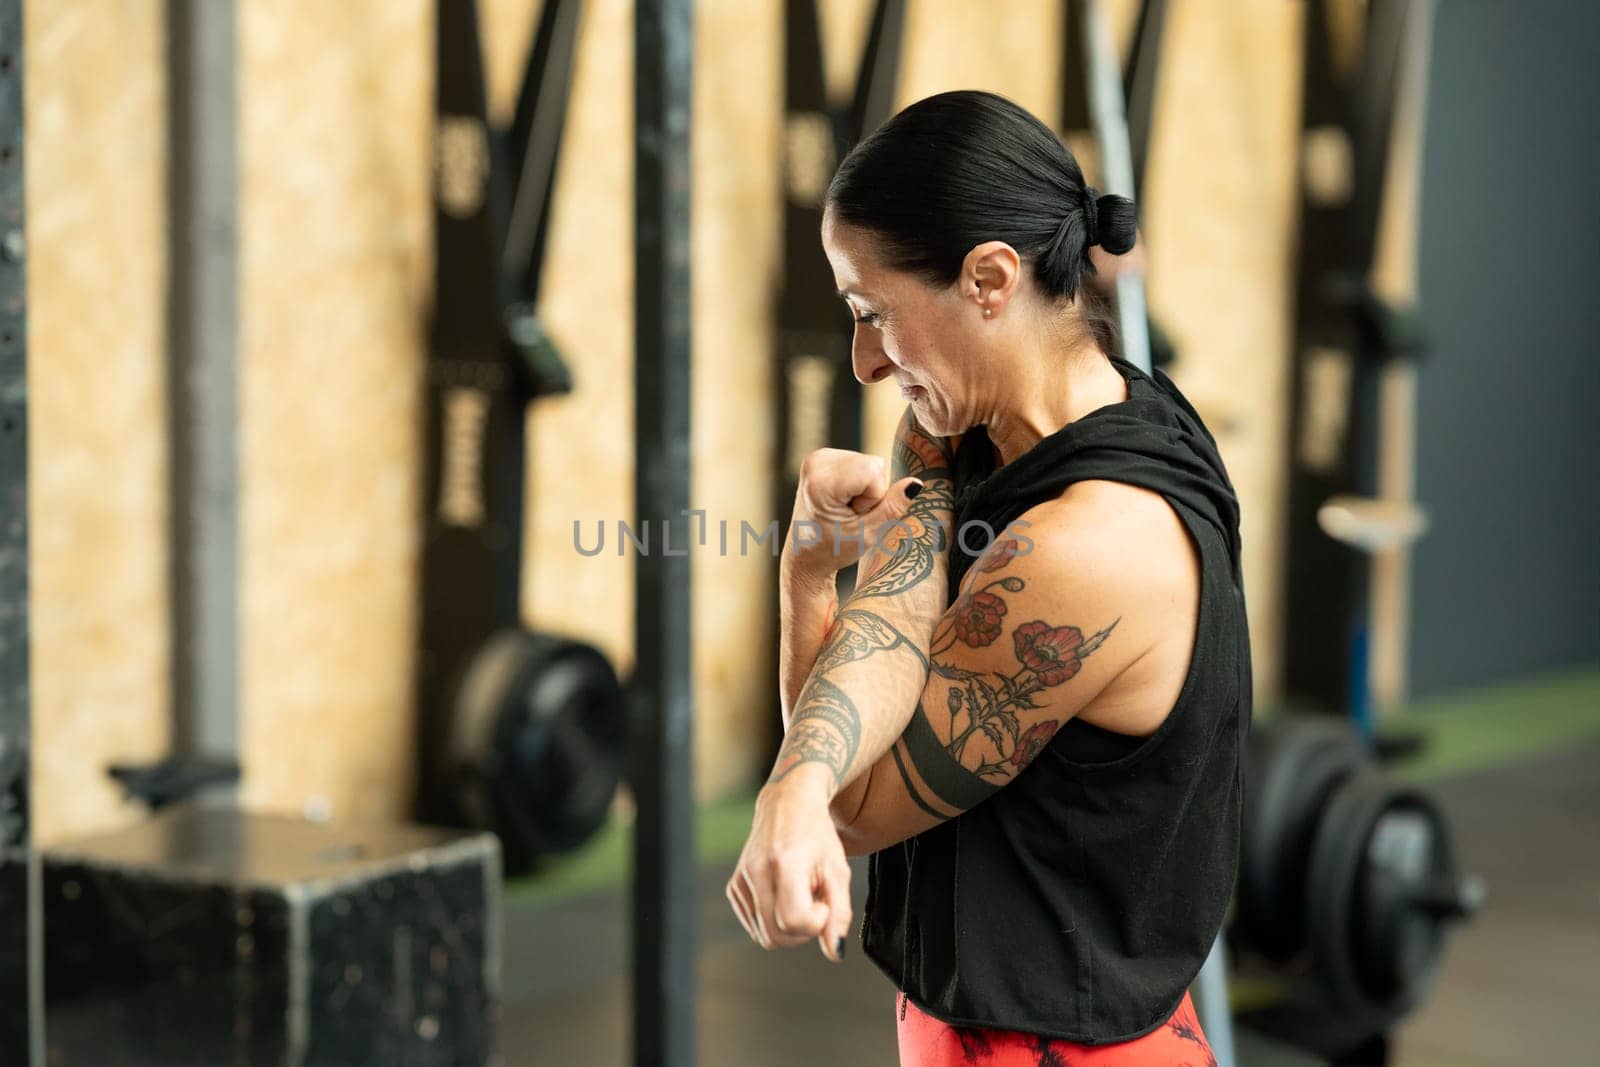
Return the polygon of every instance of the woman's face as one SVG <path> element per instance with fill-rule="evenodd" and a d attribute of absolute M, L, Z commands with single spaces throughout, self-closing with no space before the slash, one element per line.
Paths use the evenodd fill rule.
<path fill-rule="evenodd" d="M 960 283 L 939 289 L 905 273 L 881 265 L 865 232 L 834 220 L 830 212 L 824 216 L 822 240 L 839 291 L 855 320 L 851 359 L 856 379 L 867 385 L 892 377 L 914 409 L 918 421 L 934 435 L 948 436 L 966 431 L 977 422 L 978 381 L 971 380 L 983 361 L 976 357 L 981 338 L 982 310 L 974 298 L 979 290 L 975 282 L 972 293 L 964 293 Z"/>

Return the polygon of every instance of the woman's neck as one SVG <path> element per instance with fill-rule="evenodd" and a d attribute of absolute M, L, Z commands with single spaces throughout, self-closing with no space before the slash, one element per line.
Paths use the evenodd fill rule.
<path fill-rule="evenodd" d="M 1002 464 L 1010 463 L 1062 427 L 1100 408 L 1127 400 L 1127 381 L 1100 351 L 1092 349 L 1073 353 L 1063 359 L 1059 354 L 1035 356 L 1023 364 L 1036 368 L 1035 373 L 1013 376 L 1018 385 L 1006 400 L 996 405 L 986 429 Z"/>

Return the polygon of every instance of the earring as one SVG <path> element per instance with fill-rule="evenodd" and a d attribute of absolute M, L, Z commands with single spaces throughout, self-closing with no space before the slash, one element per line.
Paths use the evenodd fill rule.
<path fill-rule="evenodd" d="M 984 308 L 984 316 L 988 318 L 992 317 L 993 312 L 993 308 Z"/>

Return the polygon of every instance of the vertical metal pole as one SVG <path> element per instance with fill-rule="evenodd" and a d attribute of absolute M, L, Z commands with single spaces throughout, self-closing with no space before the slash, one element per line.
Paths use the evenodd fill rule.
<path fill-rule="evenodd" d="M 836 162 L 893 115 L 895 92 L 898 84 L 906 22 L 906 0 L 877 0 L 858 68 L 855 91 Z M 825 445 L 859 451 L 864 444 L 864 388 L 854 377 L 851 354 L 853 325 L 841 333 L 841 342 L 834 350 L 838 360 L 834 368 Z M 814 321 L 825 323 L 850 322 L 838 316 L 837 297 L 832 291 L 832 273 L 821 251 L 818 236 L 821 208 L 818 204 L 818 224 L 803 237 L 821 268 L 816 274 L 817 286 L 826 302 L 827 316 Z M 854 589 L 855 569 L 853 565 L 838 572 L 840 599 Z"/>
<path fill-rule="evenodd" d="M 659 539 L 638 558 L 636 594 L 636 734 L 632 757 L 637 802 L 633 912 L 634 1063 L 640 1067 L 690 1067 L 694 1062 L 695 903 L 696 893 L 691 747 L 690 565 L 687 553 L 690 461 L 690 143 L 693 0 L 640 0 L 636 5 L 636 230 L 636 518 L 662 531 Z M 668 524 L 677 531 L 668 544 Z"/>
<path fill-rule="evenodd" d="M 1099 3 L 1091 0 L 1083 5 L 1084 19 L 1085 57 L 1089 67 L 1088 82 L 1090 107 L 1100 148 L 1105 191 L 1133 199 L 1135 190 L 1132 148 L 1124 108 L 1122 72 L 1114 40 Z M 1126 271 L 1117 278 L 1117 310 L 1124 358 L 1148 374 L 1152 368 L 1143 278 Z"/>
<path fill-rule="evenodd" d="M 1132 198 L 1136 193 L 1134 158 L 1123 96 L 1123 80 L 1111 30 L 1097 1 L 1087 0 L 1083 6 L 1085 57 L 1089 67 L 1089 104 L 1101 151 L 1103 178 L 1108 192 Z M 1220 931 L 1195 983 L 1202 1028 L 1206 1033 L 1219 1067 L 1235 1067 L 1235 1055 L 1227 985 L 1225 945 Z M 1124 272 L 1117 280 L 1117 303 L 1124 358 L 1148 374 L 1152 368 L 1143 277 Z M 1149 117 L 1147 112 L 1141 119 L 1147 138 Z M 1155 56 L 1146 56 L 1145 62 L 1153 64 Z"/>
<path fill-rule="evenodd" d="M 1347 144 L 1349 159 L 1348 194 L 1319 187 L 1305 151 L 1300 152 L 1297 274 L 1287 442 L 1291 459 L 1287 496 L 1284 633 L 1293 635 L 1283 651 L 1283 687 L 1287 701 L 1366 718 L 1367 684 L 1365 598 L 1371 571 L 1366 555 L 1326 536 L 1317 514 L 1329 497 L 1350 494 L 1370 496 L 1376 488 L 1378 382 L 1383 363 L 1402 354 L 1384 349 L 1385 338 L 1372 329 L 1376 303 L 1368 282 L 1379 219 L 1408 15 L 1417 0 L 1373 0 L 1368 4 L 1360 65 L 1353 74 L 1334 61 L 1333 0 L 1310 0 L 1305 9 L 1301 128 L 1303 143 Z M 1340 421 L 1325 418 L 1333 410 L 1343 413 Z"/>
<path fill-rule="evenodd" d="M 1167 0 L 1142 0 L 1134 35 L 1134 39 L 1123 81 L 1123 93 L 1130 144 L 1134 188 L 1133 199 L 1140 202 L 1149 150 L 1162 40 L 1166 19 Z"/>
<path fill-rule="evenodd" d="M 174 754 L 230 756 L 236 751 L 238 703 L 237 639 L 238 509 L 236 366 L 237 333 L 236 296 L 237 224 L 234 5 L 232 0 L 168 0 L 169 90 L 169 372 L 171 572 Z"/>
<path fill-rule="evenodd" d="M 0 0 L 0 991 L 0 1063 L 44 1065 L 44 1033 L 40 874 L 37 854 L 31 846 L 29 807 L 30 726 L 26 306 L 23 162 L 23 69 L 22 0 Z"/>
<path fill-rule="evenodd" d="M 1227 953 L 1223 936 L 1220 932 L 1193 985 L 1193 991 L 1197 998 L 1196 1011 L 1201 1027 L 1211 1047 L 1216 1067 L 1236 1067 L 1237 1059 L 1232 1026 L 1231 1008 L 1227 983 Z"/>

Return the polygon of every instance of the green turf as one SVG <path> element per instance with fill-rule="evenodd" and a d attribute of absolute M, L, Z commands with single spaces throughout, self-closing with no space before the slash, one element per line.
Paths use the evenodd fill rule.
<path fill-rule="evenodd" d="M 1415 782 L 1468 773 L 1479 768 L 1505 764 L 1600 735 L 1600 669 L 1585 669 L 1432 699 L 1418 703 L 1382 720 L 1382 729 L 1420 732 L 1424 741 L 1420 756 L 1389 767 L 1394 776 Z M 552 863 L 535 875 L 511 880 L 506 887 L 509 900 L 521 902 L 551 901 L 624 884 L 631 867 L 632 832 L 630 827 L 614 821 L 576 854 Z M 701 864 L 724 864 L 737 856 L 751 821 L 753 795 L 740 795 L 699 810 L 696 847 Z"/>
<path fill-rule="evenodd" d="M 631 869 L 632 857 L 632 827 L 614 820 L 577 853 L 551 863 L 534 875 L 508 880 L 506 890 L 508 900 L 523 902 L 550 902 L 602 888 L 615 888 L 625 882 Z M 700 862 L 706 865 L 730 861 L 738 856 L 751 822 L 754 796 L 747 793 L 699 809 L 696 825 L 696 849 Z"/>
<path fill-rule="evenodd" d="M 1408 780 L 1421 781 L 1464 774 L 1481 768 L 1503 765 L 1600 735 L 1600 670 L 1591 668 L 1437 698 L 1413 705 L 1402 714 L 1383 720 L 1379 728 L 1420 731 L 1424 742 L 1419 757 L 1390 766 L 1391 773 Z"/>

